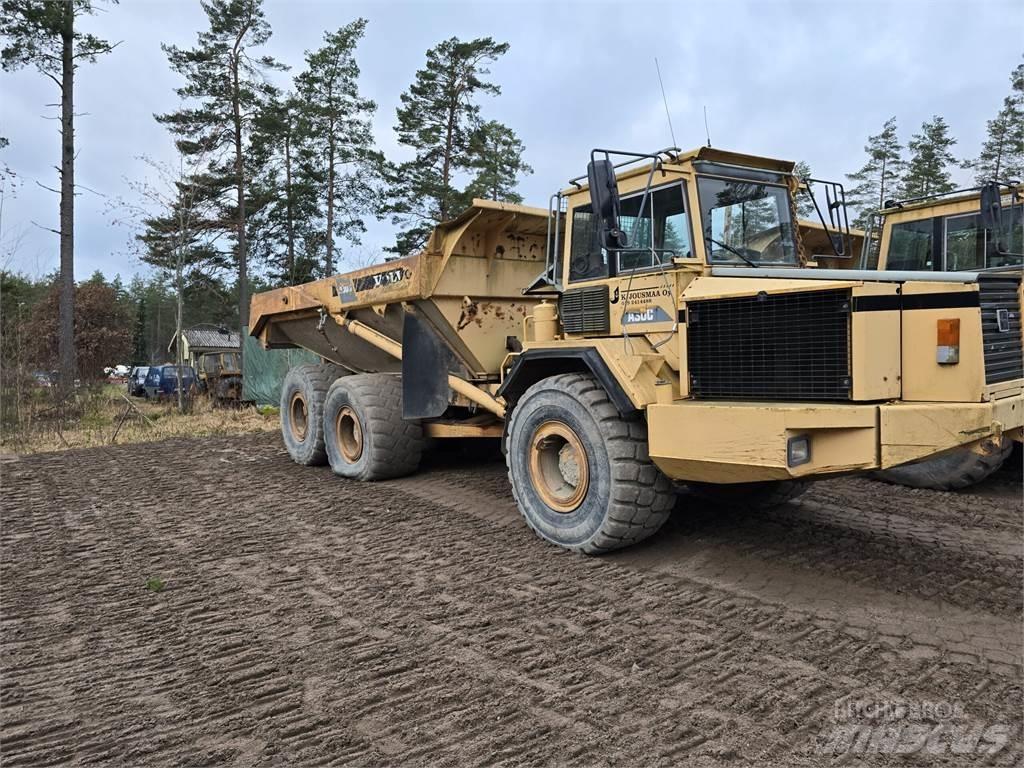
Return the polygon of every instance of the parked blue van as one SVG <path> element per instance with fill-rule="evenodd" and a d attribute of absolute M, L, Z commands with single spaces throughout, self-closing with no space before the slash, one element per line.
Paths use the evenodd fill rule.
<path fill-rule="evenodd" d="M 154 398 L 168 397 L 177 394 L 178 378 L 178 370 L 175 364 L 167 364 L 161 366 L 151 367 L 146 375 L 145 384 L 145 392 L 147 397 Z M 190 366 L 182 366 L 184 391 L 188 393 L 193 389 L 196 377 L 194 369 Z"/>

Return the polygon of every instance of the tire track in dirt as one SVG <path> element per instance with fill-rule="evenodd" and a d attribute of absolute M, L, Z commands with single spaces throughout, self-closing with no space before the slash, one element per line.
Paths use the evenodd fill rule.
<path fill-rule="evenodd" d="M 814 746 L 844 696 L 962 701 L 969 723 L 1016 722 L 1021 704 L 1019 644 L 993 659 L 1000 635 L 1013 610 L 960 607 L 949 614 L 945 627 L 965 632 L 961 648 L 912 624 L 921 613 L 949 610 L 948 603 L 899 593 L 900 584 L 856 578 L 883 563 L 874 549 L 835 572 L 826 563 L 837 546 L 857 548 L 892 536 L 851 517 L 850 536 L 833 538 L 843 519 L 811 517 L 794 521 L 728 519 L 702 532 L 700 517 L 680 518 L 646 548 L 599 560 L 568 555 L 531 537 L 508 502 L 501 465 L 453 466 L 447 461 L 418 477 L 371 486 L 344 482 L 322 469 L 302 469 L 289 463 L 273 438 L 162 443 L 158 450 L 79 451 L 75 466 L 60 456 L 34 457 L 3 473 L 2 656 L 0 743 L 6 765 L 67 761 L 82 764 L 494 764 L 831 764 Z M 1008 557 L 969 548 L 951 554 L 957 575 Z M 847 589 L 831 609 L 810 599 L 824 577 Z M 986 764 L 1012 765 L 1023 756 L 1018 729 L 1010 745 Z M 976 575 L 990 587 L 999 587 L 1007 573 L 984 566 Z M 141 586 L 154 573 L 166 578 L 168 590 L 152 595 Z M 837 542 L 799 561 L 793 553 L 820 540 Z M 872 623 L 859 629 L 844 617 L 859 606 Z M 894 548 L 906 571 L 919 549 Z M 81 495 L 83 472 L 95 480 L 90 500 Z M 865 755 L 865 764 L 889 765 L 886 755 Z M 871 602 L 892 610 L 893 628 Z M 768 600 L 778 581 L 793 588 Z M 123 503 L 132 494 L 146 499 L 138 508 Z M 760 587 L 753 577 L 775 564 Z"/>
<path fill-rule="evenodd" d="M 804 498 L 755 519 L 721 509 L 694 511 L 685 493 L 675 516 L 653 541 L 608 557 L 627 567 L 715 586 L 766 604 L 781 605 L 843 621 L 855 636 L 886 636 L 890 642 L 912 642 L 925 647 L 921 652 L 970 653 L 964 631 L 947 628 L 952 614 L 959 620 L 952 623 L 974 628 L 982 655 L 997 663 L 1021 664 L 1020 621 L 1020 564 L 1024 550 L 1019 538 L 999 538 L 952 523 L 922 523 L 904 515 L 872 511 L 873 501 L 860 501 L 868 512 L 852 507 L 850 498 L 829 493 L 832 483 L 817 483 Z M 520 526 L 520 516 L 510 496 L 498 496 L 507 483 L 499 467 L 485 466 L 474 476 L 487 482 L 473 484 L 474 475 L 461 469 L 431 472 L 391 482 L 393 486 L 418 498 L 501 525 Z M 898 498 L 902 489 L 861 480 L 867 490 Z M 831 502 L 816 501 L 819 487 Z M 980 605 L 995 613 L 976 612 Z M 898 589 L 885 588 L 898 582 Z"/>

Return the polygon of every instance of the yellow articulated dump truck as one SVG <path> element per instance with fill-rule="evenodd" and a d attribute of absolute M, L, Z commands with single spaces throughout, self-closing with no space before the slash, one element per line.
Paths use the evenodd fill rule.
<path fill-rule="evenodd" d="M 797 494 L 808 479 L 890 468 L 1002 436 L 1021 439 L 1024 416 L 1024 361 L 1020 333 L 1021 273 L 896 273 L 816 267 L 794 218 L 794 195 L 801 189 L 790 162 L 703 148 L 640 154 L 593 150 L 587 173 L 551 198 L 547 209 L 475 200 L 470 210 L 436 228 L 422 253 L 310 283 L 261 293 L 252 298 L 251 332 L 266 347 L 304 347 L 324 360 L 289 371 L 281 395 L 282 436 L 297 464 L 329 463 L 340 476 L 373 481 L 416 471 L 426 438 L 489 437 L 502 439 L 513 493 L 527 524 L 548 542 L 593 555 L 638 542 L 656 531 L 674 507 L 676 484 L 688 485 L 694 499 L 753 507 L 775 505 Z M 835 258 L 850 258 L 840 232 L 821 240 Z"/>
<path fill-rule="evenodd" d="M 944 271 L 984 273 L 993 300 L 998 301 L 995 290 L 1002 272 L 1010 271 L 1003 281 L 1004 297 L 1014 292 L 1016 275 L 1024 262 L 1024 218 L 1022 214 L 1021 189 L 1018 184 L 993 181 L 980 187 L 891 202 L 872 217 L 871 237 L 866 240 L 859 263 L 869 269 L 934 273 Z M 877 473 L 880 478 L 903 485 L 941 490 L 957 490 L 981 481 L 999 469 L 1011 453 L 1013 442 L 1007 437 L 994 437 L 939 456 Z M 983 314 L 984 351 L 994 379 L 1013 379 L 1017 374 L 1014 366 L 1020 341 L 1020 328 L 1010 316 L 1010 330 L 998 332 L 998 309 L 1013 313 L 1014 306 L 1002 306 Z"/>

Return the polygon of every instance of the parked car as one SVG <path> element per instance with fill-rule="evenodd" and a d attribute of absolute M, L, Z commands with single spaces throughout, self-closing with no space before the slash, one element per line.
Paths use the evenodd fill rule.
<path fill-rule="evenodd" d="M 167 364 L 162 366 L 150 367 L 145 380 L 145 390 L 146 396 L 154 399 L 167 398 L 176 395 L 178 386 L 178 370 L 175 364 Z M 182 366 L 183 391 L 187 393 L 191 392 L 195 384 L 195 372 L 191 366 Z"/>
<path fill-rule="evenodd" d="M 118 380 L 123 381 L 130 373 L 130 367 L 122 364 L 111 367 L 105 367 L 104 370 L 105 375 L 111 380 Z"/>
<path fill-rule="evenodd" d="M 127 380 L 127 390 L 129 396 L 146 396 L 145 384 L 147 375 L 150 369 L 150 366 L 137 366 L 132 368 Z"/>

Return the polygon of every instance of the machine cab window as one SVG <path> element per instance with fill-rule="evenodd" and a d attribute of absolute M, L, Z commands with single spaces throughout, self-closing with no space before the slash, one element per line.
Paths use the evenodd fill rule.
<path fill-rule="evenodd" d="M 1002 231 L 998 233 L 985 228 L 978 213 L 957 214 L 896 223 L 892 225 L 886 265 L 886 269 L 918 271 L 923 270 L 969 271 L 1020 264 L 1024 234 L 1020 204 L 1003 210 Z"/>
<path fill-rule="evenodd" d="M 932 219 L 904 222 L 892 225 L 889 250 L 886 268 L 890 270 L 909 270 L 913 271 L 930 270 L 936 268 L 934 264 L 934 224 Z"/>
<path fill-rule="evenodd" d="M 712 264 L 772 264 L 795 265 L 797 260 L 788 187 L 755 180 L 736 179 L 701 176 L 698 181 L 698 189 L 704 238 L 708 261 Z"/>
<path fill-rule="evenodd" d="M 693 258 L 693 253 L 683 184 L 676 183 L 651 190 L 646 199 L 643 192 L 621 197 L 620 225 L 628 240 L 628 247 L 620 251 L 608 252 L 600 247 L 593 207 L 589 204 L 578 206 L 572 210 L 572 224 L 569 281 L 576 281 L 605 278 L 610 276 L 660 268 L 671 263 L 673 258 Z"/>

